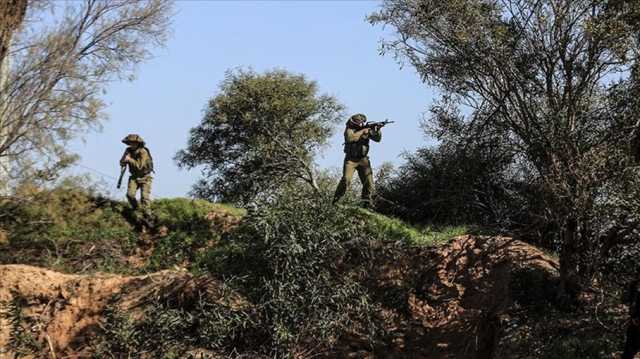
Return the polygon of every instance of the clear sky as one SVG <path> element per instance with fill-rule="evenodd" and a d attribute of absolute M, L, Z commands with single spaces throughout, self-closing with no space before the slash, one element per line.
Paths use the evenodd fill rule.
<path fill-rule="evenodd" d="M 156 169 L 153 192 L 154 198 L 185 196 L 200 175 L 199 169 L 188 171 L 178 169 L 173 160 L 175 153 L 186 146 L 189 130 L 200 122 L 207 100 L 215 95 L 226 70 L 238 67 L 250 67 L 259 72 L 276 68 L 304 74 L 317 82 L 322 92 L 336 96 L 347 108 L 347 114 L 362 112 L 371 120 L 393 119 L 396 123 L 384 128 L 382 144 L 373 144 L 370 154 L 374 170 L 384 162 L 402 163 L 401 154 L 428 143 L 419 127 L 419 121 L 434 99 L 434 92 L 422 83 L 411 66 L 402 67 L 389 55 L 379 56 L 379 42 L 387 30 L 370 24 L 364 19 L 380 5 L 374 1 L 177 1 L 172 33 L 165 49 L 154 50 L 154 59 L 141 65 L 133 82 L 112 83 L 105 96 L 109 118 L 102 131 L 89 134 L 84 142 L 76 141 L 71 148 L 82 156 L 76 172 L 89 172 L 102 179 L 115 190 L 115 179 L 119 173 L 118 161 L 124 149 L 120 141 L 127 133 L 139 133 L 146 141 L 153 155 Z M 326 151 L 317 159 L 321 168 L 342 167 L 342 125 L 339 125 Z"/>

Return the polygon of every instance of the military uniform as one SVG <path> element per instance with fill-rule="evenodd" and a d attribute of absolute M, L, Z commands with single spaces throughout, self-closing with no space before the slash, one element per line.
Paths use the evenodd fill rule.
<path fill-rule="evenodd" d="M 122 142 L 130 146 L 123 155 L 121 162 L 122 166 L 128 165 L 130 174 L 127 190 L 127 198 L 129 202 L 134 210 L 138 208 L 138 202 L 136 196 L 138 189 L 141 193 L 140 207 L 146 212 L 149 211 L 151 188 L 153 179 L 152 175 L 153 169 L 153 161 L 149 150 L 145 147 L 145 143 L 139 135 L 131 134 L 124 138 Z"/>
<path fill-rule="evenodd" d="M 374 186 L 372 169 L 368 155 L 369 149 L 369 141 L 381 142 L 382 136 L 380 129 L 362 128 L 367 117 L 361 114 L 356 114 L 351 117 L 346 126 L 344 134 L 345 142 L 344 147 L 345 157 L 343 165 L 343 174 L 339 184 L 335 192 L 333 202 L 335 203 L 345 194 L 348 187 L 351 182 L 354 172 L 357 171 L 362 185 L 361 199 L 367 205 L 371 206 L 373 202 Z"/>

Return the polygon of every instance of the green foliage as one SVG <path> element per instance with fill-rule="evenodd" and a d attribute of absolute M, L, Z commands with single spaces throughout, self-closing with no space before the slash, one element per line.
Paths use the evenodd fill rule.
<path fill-rule="evenodd" d="M 360 330 L 371 338 L 377 327 L 372 318 L 375 308 L 365 288 L 357 281 L 348 275 L 348 264 L 353 256 L 358 257 L 361 248 L 358 244 L 369 240 L 369 232 L 364 221 L 353 215 L 351 209 L 332 206 L 329 201 L 316 201 L 294 191 L 274 198 L 268 205 L 260 206 L 251 212 L 230 240 L 233 250 L 226 252 L 220 267 L 226 269 L 226 275 L 233 275 L 241 279 L 242 290 L 260 310 L 260 326 L 264 331 L 266 342 L 261 350 L 266 354 L 291 353 L 297 347 L 332 346 L 344 332 Z"/>
<path fill-rule="evenodd" d="M 381 238 L 385 241 L 401 241 L 413 245 L 423 246 L 440 244 L 454 238 L 468 233 L 468 229 L 465 225 L 457 226 L 447 226 L 437 229 L 430 227 L 419 228 L 412 226 L 401 220 L 396 218 L 390 217 L 361 208 L 354 208 L 358 217 L 366 220 L 367 226 L 367 230 L 375 237 Z"/>
<path fill-rule="evenodd" d="M 228 72 L 216 96 L 209 101 L 205 115 L 200 125 L 192 129 L 188 147 L 177 154 L 176 159 L 179 165 L 189 168 L 204 165 L 204 177 L 194 189 L 194 193 L 201 198 L 245 203 L 257 196 L 284 184 L 300 180 L 315 185 L 313 159 L 318 149 L 326 143 L 342 113 L 342 107 L 335 98 L 327 95 L 319 95 L 316 83 L 308 80 L 302 75 L 295 75 L 283 70 L 275 70 L 259 74 L 252 71 L 238 70 Z"/>
<path fill-rule="evenodd" d="M 214 215 L 222 221 L 236 220 L 244 215 L 245 211 L 228 205 L 211 203 L 205 200 L 179 198 L 175 199 L 163 199 L 152 202 L 152 211 L 157 218 L 157 225 L 167 227 L 168 234 L 158 239 L 148 265 L 148 270 L 157 270 L 185 263 L 193 270 L 202 270 L 209 250 L 217 245 L 225 229 L 226 223 L 215 223 L 209 216 Z"/>
<path fill-rule="evenodd" d="M 6 319 L 10 325 L 9 349 L 13 351 L 18 356 L 25 356 L 37 354 L 43 349 L 41 345 L 33 335 L 28 325 L 29 324 L 23 314 L 22 309 L 25 305 L 25 299 L 17 294 L 14 294 L 10 302 L 0 302 L 0 318 Z M 4 353 L 0 349 L 0 354 Z"/>
<path fill-rule="evenodd" d="M 136 328 L 135 322 L 127 315 L 112 307 L 108 307 L 103 313 L 103 325 L 104 340 L 95 345 L 95 357 L 119 358 L 120 356 L 129 357 L 137 351 L 141 344 L 139 336 L 139 332 Z"/>
<path fill-rule="evenodd" d="M 158 270 L 170 268 L 176 265 L 184 265 L 193 270 L 204 269 L 208 248 L 216 245 L 222 235 L 238 222 L 245 211 L 222 204 L 213 204 L 203 200 L 193 200 L 181 198 L 156 200 L 152 204 L 152 209 L 157 218 L 157 228 L 164 227 L 166 234 L 157 239 L 147 265 L 132 268 L 128 258 L 136 253 L 140 234 L 136 229 L 136 224 L 131 222 L 131 213 L 128 205 L 102 197 L 94 193 L 86 184 L 69 180 L 52 189 L 25 187 L 18 191 L 18 199 L 1 201 L 0 206 L 0 226 L 7 234 L 7 241 L 0 243 L 0 264 L 17 263 L 37 265 L 75 273 L 100 271 L 104 272 L 133 273 L 143 270 Z"/>
<path fill-rule="evenodd" d="M 214 212 L 227 214 L 234 217 L 241 217 L 247 212 L 233 206 L 217 203 L 212 203 L 208 201 L 199 199 L 175 198 L 170 199 L 163 199 L 155 200 L 152 204 L 152 210 L 157 219 L 159 225 L 165 225 L 170 229 L 194 231 L 202 229 L 209 229 L 210 223 L 206 218 L 208 214 Z"/>
<path fill-rule="evenodd" d="M 497 179 L 482 180 L 486 187 L 468 186 L 475 183 L 478 172 L 458 172 L 459 176 L 471 175 L 470 182 L 463 178 L 445 189 L 455 189 L 460 183 L 464 188 L 451 194 L 466 194 L 463 206 L 469 204 L 468 195 L 482 191 L 478 204 L 493 209 L 493 193 L 507 192 L 507 204 L 516 203 L 513 207 L 496 206 L 515 212 L 506 218 L 539 237 L 547 236 L 546 229 L 551 229 L 554 249 L 561 253 L 562 297 L 575 299 L 580 278 L 592 278 L 595 260 L 602 255 L 593 249 L 599 247 L 601 230 L 611 224 L 598 221 L 597 205 L 611 196 L 610 187 L 631 166 L 628 145 L 638 133 L 637 110 L 638 106 L 637 65 L 639 46 L 637 39 L 638 8 L 629 1 L 533 1 L 427 0 L 416 2 L 385 0 L 379 10 L 368 18 L 373 23 L 390 25 L 398 35 L 383 43 L 382 52 L 393 52 L 400 60 L 407 59 L 416 69 L 424 81 L 442 90 L 442 101 L 433 107 L 433 115 L 428 122 L 440 131 L 438 139 L 464 150 L 469 144 L 484 143 L 484 153 L 505 153 L 508 166 L 497 171 L 489 166 L 485 177 L 496 173 Z M 422 188 L 436 192 L 441 186 L 431 186 L 428 180 L 439 178 L 426 173 Z M 518 207 L 524 209 L 525 222 L 519 223 Z M 521 186 L 501 186 L 511 181 L 512 175 Z M 509 201 L 509 191 L 515 191 L 517 201 Z M 447 194 L 434 198 L 452 201 Z M 453 170 L 445 179 L 457 179 Z M 454 170 L 466 167 L 465 163 L 453 166 Z M 428 197 L 424 207 L 433 207 Z M 616 74 L 620 80 L 612 81 L 611 74 Z"/>
<path fill-rule="evenodd" d="M 82 183 L 68 180 L 51 189 L 44 189 L 25 186 L 17 190 L 17 197 L 4 200 L 0 203 L 0 211 L 5 214 L 0 219 L 0 226 L 8 232 L 7 250 L 0 251 L 0 263 L 24 263 L 80 272 L 106 269 L 115 271 L 125 270 L 124 263 L 118 259 L 133 250 L 136 240 L 136 235 L 133 227 L 122 215 L 126 205 L 96 195 Z"/>
<path fill-rule="evenodd" d="M 208 300 L 200 296 L 191 304 L 171 302 L 171 300 L 163 299 L 153 303 L 146 309 L 143 317 L 135 321 L 127 314 L 114 306 L 109 306 L 105 312 L 101 335 L 95 339 L 92 345 L 96 357 L 119 358 L 125 357 L 138 358 L 145 357 L 150 354 L 155 357 L 170 358 L 182 358 L 189 349 L 198 348 L 222 352 L 227 351 L 231 348 L 242 348 L 247 345 L 240 339 L 250 337 L 255 328 L 255 324 L 251 311 L 244 309 L 234 309 Z"/>
<path fill-rule="evenodd" d="M 377 208 L 381 212 L 398 216 L 409 221 L 420 223 L 443 223 L 448 224 L 475 223 L 487 226 L 491 225 L 506 226 L 519 211 L 515 210 L 520 203 L 519 198 L 511 193 L 518 183 L 509 172 L 513 156 L 505 144 L 501 134 L 484 133 L 482 137 L 478 136 L 478 130 L 470 126 L 466 129 L 461 119 L 454 116 L 447 116 L 439 110 L 434 110 L 432 120 L 438 122 L 425 131 L 425 135 L 437 137 L 441 142 L 438 146 L 421 148 L 414 153 L 405 155 L 405 163 L 396 171 L 378 184 L 378 193 L 387 201 L 379 201 Z"/>
<path fill-rule="evenodd" d="M 3 13 L 19 16 L 18 5 L 27 3 L 27 21 L 17 28 L 13 39 L 2 14 L 3 51 L 0 60 L 0 74 L 3 84 L 0 90 L 0 129 L 3 144 L 0 148 L 0 156 L 7 161 L 2 164 L 6 172 L 0 180 L 5 182 L 8 178 L 31 179 L 38 177 L 48 182 L 56 178 L 75 158 L 69 155 L 69 142 L 82 137 L 87 132 L 99 128 L 105 119 L 105 102 L 102 97 L 110 82 L 133 77 L 138 66 L 149 57 L 151 49 L 166 42 L 173 13 L 171 1 L 159 0 L 143 2 L 128 0 L 115 5 L 104 2 L 72 2 L 67 6 L 21 1 L 1 6 Z M 7 65 L 10 58 L 3 55 L 7 49 L 11 55 L 11 66 Z"/>

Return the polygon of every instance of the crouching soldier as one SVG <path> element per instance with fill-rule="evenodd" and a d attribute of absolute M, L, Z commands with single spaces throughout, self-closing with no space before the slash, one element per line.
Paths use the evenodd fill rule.
<path fill-rule="evenodd" d="M 348 120 L 344 134 L 345 140 L 344 148 L 345 156 L 343 167 L 343 173 L 334 195 L 333 204 L 337 203 L 340 198 L 345 194 L 348 187 L 351 182 L 354 172 L 357 171 L 362 185 L 362 190 L 361 197 L 364 205 L 368 207 L 373 207 L 373 202 L 374 186 L 372 169 L 368 155 L 369 149 L 369 139 L 380 143 L 382 136 L 380 127 L 365 128 L 366 116 L 362 114 L 355 114 Z"/>
<path fill-rule="evenodd" d="M 146 220 L 150 221 L 152 217 L 150 209 L 150 198 L 152 181 L 153 163 L 152 157 L 149 150 L 145 147 L 145 143 L 139 135 L 135 134 L 130 134 L 121 141 L 128 146 L 120 160 L 120 164 L 123 168 L 128 165 L 130 174 L 127 190 L 127 198 L 134 211 L 141 208 Z M 141 195 L 139 204 L 136 196 L 139 188 Z"/>

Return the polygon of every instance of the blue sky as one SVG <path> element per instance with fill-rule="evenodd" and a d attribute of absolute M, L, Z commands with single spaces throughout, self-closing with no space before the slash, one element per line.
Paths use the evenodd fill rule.
<path fill-rule="evenodd" d="M 412 67 L 401 68 L 391 55 L 379 56 L 379 42 L 386 32 L 382 27 L 371 25 L 364 19 L 380 5 L 374 1 L 177 1 L 172 33 L 165 49 L 155 49 L 153 59 L 141 65 L 133 82 L 120 82 L 110 85 L 105 96 L 109 118 L 101 132 L 90 133 L 84 141 L 75 141 L 71 148 L 82 156 L 75 172 L 90 172 L 115 190 L 114 178 L 119 174 L 118 161 L 124 148 L 120 141 L 127 133 L 138 133 L 144 137 L 154 157 L 156 172 L 153 191 L 154 198 L 185 196 L 200 175 L 199 169 L 188 171 L 178 169 L 173 160 L 175 153 L 186 146 L 189 130 L 200 122 L 207 99 L 215 96 L 226 71 L 238 67 L 250 67 L 259 72 L 276 68 L 304 74 L 317 82 L 322 92 L 336 96 L 347 108 L 347 113 L 365 113 L 370 120 L 393 119 L 396 123 L 385 128 L 382 144 L 373 144 L 370 156 L 375 170 L 383 162 L 402 163 L 401 153 L 429 143 L 419 128 L 419 121 L 434 99 L 434 92 L 422 83 Z M 329 146 L 317 161 L 321 168 L 342 167 L 342 127 L 338 126 Z M 124 193 L 114 192 L 117 197 Z"/>

